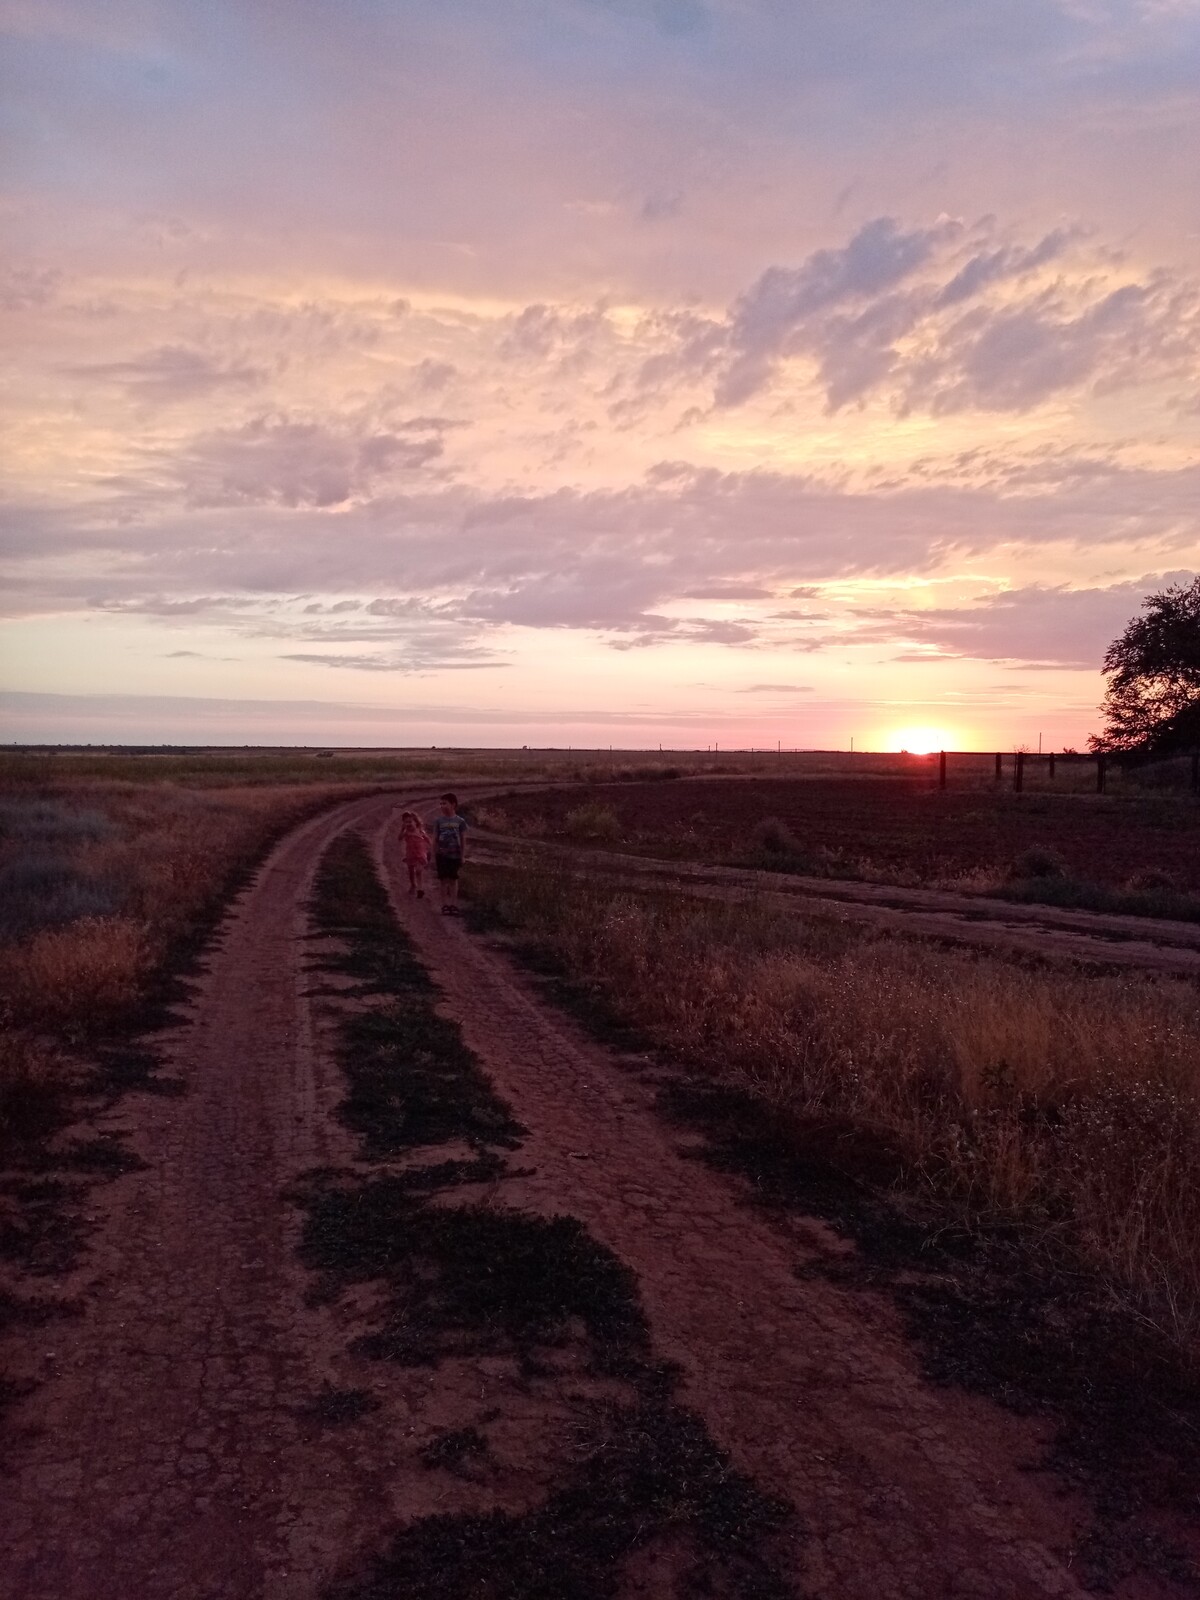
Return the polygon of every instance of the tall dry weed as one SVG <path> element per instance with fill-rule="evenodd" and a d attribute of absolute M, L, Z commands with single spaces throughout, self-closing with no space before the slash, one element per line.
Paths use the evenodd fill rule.
<path fill-rule="evenodd" d="M 143 925 L 127 917 L 86 918 L 67 928 L 44 930 L 22 944 L 0 951 L 0 987 L 15 1012 L 27 1022 L 49 1026 L 78 1019 L 83 1024 L 102 1023 L 135 1001 L 150 951 Z"/>

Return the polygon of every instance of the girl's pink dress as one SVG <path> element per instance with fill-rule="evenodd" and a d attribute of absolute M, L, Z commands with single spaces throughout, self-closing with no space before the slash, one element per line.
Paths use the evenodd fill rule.
<path fill-rule="evenodd" d="M 405 829 L 401 835 L 404 845 L 405 861 L 407 865 L 423 865 L 427 862 L 429 853 L 429 838 L 423 829 Z"/>

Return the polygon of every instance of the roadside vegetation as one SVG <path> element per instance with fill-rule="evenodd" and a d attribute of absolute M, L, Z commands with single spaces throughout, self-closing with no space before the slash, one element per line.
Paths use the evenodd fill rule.
<path fill-rule="evenodd" d="M 542 869 L 474 867 L 469 887 L 477 914 L 512 931 L 537 960 L 570 977 L 606 1015 L 705 1074 L 752 1095 L 807 1141 L 822 1127 L 828 1149 L 851 1167 L 870 1149 L 870 1176 L 901 1194 L 941 1207 L 957 1225 L 1013 1228 L 1025 1244 L 1072 1263 L 1104 1284 L 1112 1300 L 1158 1327 L 1177 1349 L 1200 1352 L 1200 994 L 1184 981 L 1071 974 L 874 934 L 846 924 L 787 916 L 740 899 L 718 904 L 664 893 L 631 894 Z"/>
<path fill-rule="evenodd" d="M 363 783 L 244 784 L 245 768 L 226 768 L 225 782 L 133 781 L 126 777 L 98 778 L 60 765 L 55 783 L 41 782 L 22 758 L 11 758 L 0 797 L 0 1151 L 46 1137 L 67 1117 L 80 1047 L 111 1038 L 142 1016 L 171 969 L 196 951 L 232 891 L 279 834 L 307 815 L 368 788 Z"/>

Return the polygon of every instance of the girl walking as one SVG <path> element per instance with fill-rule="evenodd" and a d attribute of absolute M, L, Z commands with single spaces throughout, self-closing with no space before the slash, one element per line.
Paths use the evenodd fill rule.
<path fill-rule="evenodd" d="M 424 898 L 423 873 L 429 858 L 431 841 L 428 833 L 414 812 L 404 811 L 401 819 L 400 838 L 403 848 L 409 883 L 408 895 Z"/>

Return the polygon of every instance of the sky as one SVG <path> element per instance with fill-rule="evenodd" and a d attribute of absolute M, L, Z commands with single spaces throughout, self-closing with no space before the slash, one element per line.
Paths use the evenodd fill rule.
<path fill-rule="evenodd" d="M 0 738 L 19 741 L 760 747 L 1079 748 L 1099 724 L 1103 652 L 1149 594 L 1200 569 L 1200 0 L 2 0 L 3 508 L 0 512 Z"/>

